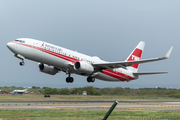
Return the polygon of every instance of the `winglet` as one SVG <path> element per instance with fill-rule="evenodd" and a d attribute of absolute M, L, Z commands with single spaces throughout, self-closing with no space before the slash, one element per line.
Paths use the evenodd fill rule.
<path fill-rule="evenodd" d="M 170 55 L 172 51 L 173 47 L 173 45 L 169 50 L 165 56 L 165 58 L 169 58 Z"/>

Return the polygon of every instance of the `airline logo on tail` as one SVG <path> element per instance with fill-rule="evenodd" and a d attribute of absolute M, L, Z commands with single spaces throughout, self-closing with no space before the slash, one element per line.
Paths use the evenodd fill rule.
<path fill-rule="evenodd" d="M 144 48 L 145 44 L 142 40 L 136 47 L 127 59 L 126 61 L 136 61 L 141 60 L 142 53 Z M 133 70 L 132 68 L 132 70 L 135 72 L 137 72 L 137 70 L 139 66 L 139 64 L 133 64 L 131 67 L 136 69 Z M 130 67 L 129 68 L 131 69 Z"/>
<path fill-rule="evenodd" d="M 134 55 L 132 55 L 132 60 L 136 61 L 141 59 L 139 58 L 141 57 L 138 57 Z"/>
<path fill-rule="evenodd" d="M 141 50 L 137 48 L 136 48 L 131 55 L 127 61 L 134 61 L 141 60 L 142 52 L 142 50 Z M 132 67 L 137 69 L 139 65 L 140 64 L 135 64 L 130 67 Z"/>

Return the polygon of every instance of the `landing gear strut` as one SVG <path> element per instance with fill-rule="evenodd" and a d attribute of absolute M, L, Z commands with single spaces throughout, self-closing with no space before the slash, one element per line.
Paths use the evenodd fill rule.
<path fill-rule="evenodd" d="M 67 84 L 68 83 L 72 83 L 74 81 L 73 77 L 70 77 L 70 73 L 68 73 L 69 75 L 66 79 Z"/>
<path fill-rule="evenodd" d="M 22 67 L 25 63 L 24 62 L 24 57 L 19 54 L 16 54 L 13 56 L 17 57 L 17 58 L 22 60 L 23 61 L 19 63 Z"/>
<path fill-rule="evenodd" d="M 90 77 L 87 78 L 87 82 L 94 82 L 95 80 L 95 78 L 90 76 Z"/>

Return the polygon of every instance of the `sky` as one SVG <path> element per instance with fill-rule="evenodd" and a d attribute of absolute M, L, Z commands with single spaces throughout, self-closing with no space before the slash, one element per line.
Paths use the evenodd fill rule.
<path fill-rule="evenodd" d="M 0 55 L 1 53 L 0 62 L 0 86 L 16 86 L 29 87 L 34 86 L 60 88 L 75 88 L 79 87 L 92 86 L 100 88 L 108 87 L 153 88 L 157 86 L 169 88 L 180 88 L 179 62 L 180 40 L 180 6 L 180 0 L 152 0 L 148 1 L 140 0 L 85 0 L 37 0 L 5 0 L 0 2 Z M 172 53 L 169 59 L 163 61 L 141 64 L 138 72 L 158 72 L 165 71 L 169 72 L 168 74 L 156 75 L 140 76 L 139 79 L 128 82 L 108 82 L 96 79 L 95 83 L 88 83 L 86 77 L 73 74 L 74 79 L 74 83 L 66 83 L 65 79 L 67 76 L 63 71 L 53 76 L 42 73 L 38 71 L 38 63 L 29 60 L 25 60 L 25 66 L 19 66 L 20 60 L 14 57 L 13 53 L 6 47 L 7 43 L 16 39 L 17 38 L 31 38 L 40 40 L 73 50 L 92 56 L 97 56 L 104 60 L 112 62 L 125 60 L 140 41 L 144 41 L 146 43 L 142 58 L 143 59 L 161 57 L 165 55 L 172 45 L 174 47 Z"/>

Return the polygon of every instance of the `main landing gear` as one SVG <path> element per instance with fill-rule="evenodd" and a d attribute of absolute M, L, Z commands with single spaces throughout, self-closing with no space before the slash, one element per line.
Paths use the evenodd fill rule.
<path fill-rule="evenodd" d="M 90 77 L 87 78 L 87 82 L 90 82 L 88 83 L 93 82 L 95 81 L 95 78 L 90 76 Z"/>
<path fill-rule="evenodd" d="M 70 75 L 66 78 L 66 82 L 68 83 L 72 83 L 74 80 L 74 78 L 70 76 L 71 74 L 69 72 L 66 74 Z M 87 78 L 87 82 L 90 82 L 88 83 L 93 82 L 95 81 L 95 78 L 90 76 Z"/>
<path fill-rule="evenodd" d="M 72 83 L 74 81 L 73 77 L 70 77 L 70 73 L 68 73 L 69 75 L 66 79 L 67 84 L 68 83 Z"/>
<path fill-rule="evenodd" d="M 67 83 L 72 83 L 74 81 L 73 77 L 67 77 L 66 80 Z"/>

